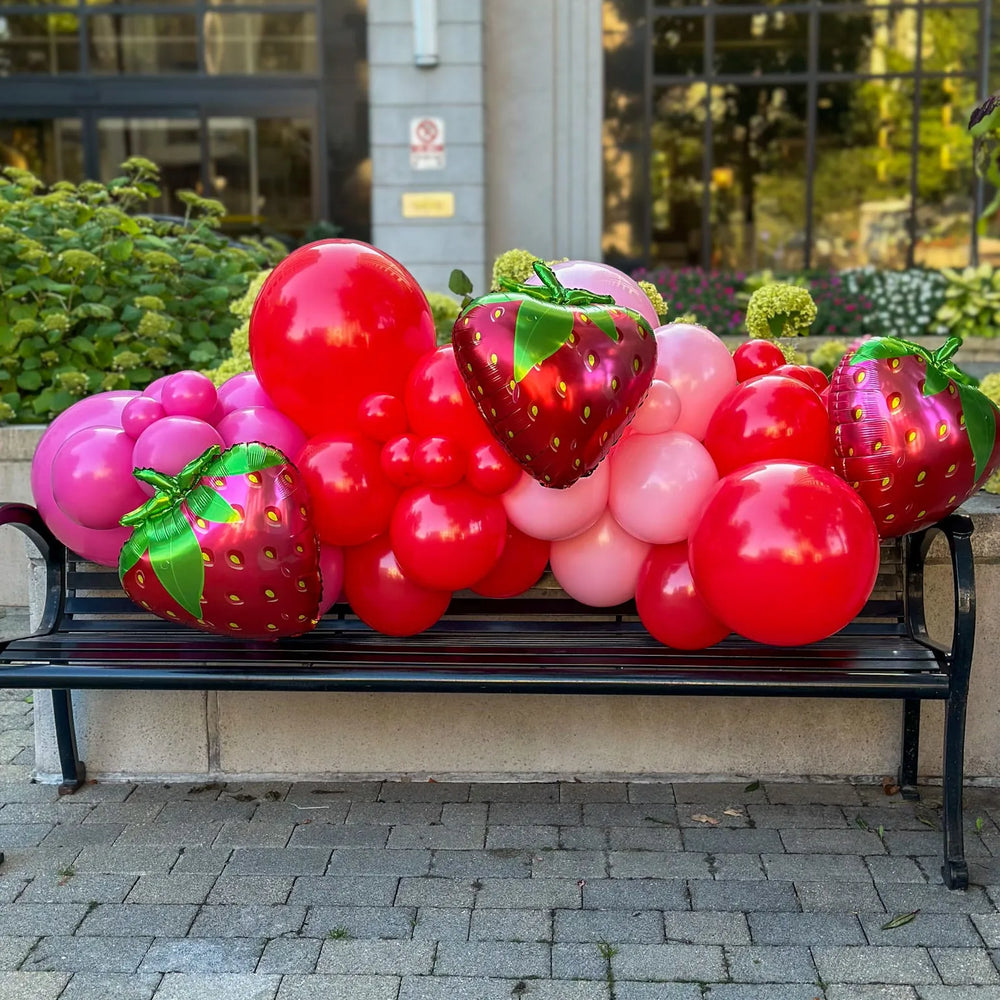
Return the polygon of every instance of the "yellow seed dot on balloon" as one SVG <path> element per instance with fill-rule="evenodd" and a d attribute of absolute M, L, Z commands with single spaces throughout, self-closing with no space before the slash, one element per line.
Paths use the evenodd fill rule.
<path fill-rule="evenodd" d="M 883 488 L 888 487 L 891 481 L 891 477 L 884 477 L 881 482 L 881 485 Z"/>
<path fill-rule="evenodd" d="M 938 435 L 943 438 L 948 433 L 948 428 L 946 423 L 942 422 L 939 426 L 938 431 Z"/>
<path fill-rule="evenodd" d="M 239 553 L 229 553 L 229 560 L 231 564 L 238 566 L 242 565 L 243 560 Z"/>
<path fill-rule="evenodd" d="M 954 474 L 957 468 L 957 464 L 952 464 L 947 468 L 945 475 L 950 476 Z"/>
<path fill-rule="evenodd" d="M 216 477 L 213 481 L 213 485 L 218 488 L 225 486 L 225 479 L 220 477 Z"/>
<path fill-rule="evenodd" d="M 571 332 L 568 338 L 568 343 L 571 345 L 575 345 L 578 341 L 578 336 L 574 333 Z"/>
<path fill-rule="evenodd" d="M 136 575 L 136 581 L 139 586 L 144 586 L 145 579 L 144 574 L 139 570 Z"/>
<path fill-rule="evenodd" d="M 247 478 L 248 482 L 253 485 L 259 485 L 261 482 L 261 478 L 258 474 L 254 473 L 248 473 Z"/>
<path fill-rule="evenodd" d="M 280 519 L 277 511 L 273 510 L 267 510 L 266 515 L 267 519 L 273 523 L 277 523 Z"/>
<path fill-rule="evenodd" d="M 294 476 L 289 472 L 287 471 L 282 474 L 282 479 L 286 484 L 290 485 L 294 483 Z"/>
<path fill-rule="evenodd" d="M 880 451 L 883 445 L 881 441 L 875 441 L 873 444 L 873 451 L 877 452 Z"/>
<path fill-rule="evenodd" d="M 861 384 L 867 377 L 867 373 L 863 370 L 859 370 L 855 376 L 855 380 L 857 384 Z"/>
<path fill-rule="evenodd" d="M 474 341 L 478 344 L 481 340 L 482 335 L 480 331 L 476 331 L 474 334 Z"/>
<path fill-rule="evenodd" d="M 206 620 L 202 618 L 197 618 L 199 619 L 196 619 L 197 624 L 202 625 L 204 625 L 203 626 L 207 624 Z"/>
<path fill-rule="evenodd" d="M 619 387 L 619 381 L 617 377 L 613 377 L 611 381 L 611 387 L 613 391 L 617 391 Z"/>
<path fill-rule="evenodd" d="M 949 395 L 955 396 L 957 391 L 955 385 L 949 381 L 948 389 Z"/>
<path fill-rule="evenodd" d="M 965 413 L 961 414 L 959 418 L 959 422 L 960 426 L 964 426 L 966 422 L 964 414 Z"/>
<path fill-rule="evenodd" d="M 950 505 L 954 503 L 956 501 L 957 497 L 956 495 L 952 495 L 947 502 Z"/>
<path fill-rule="evenodd" d="M 633 361 L 632 365 L 634 372 L 639 373 L 641 366 L 641 361 L 637 356 Z"/>
<path fill-rule="evenodd" d="M 300 554 L 304 552 L 304 547 L 300 544 L 295 546 L 295 551 Z"/>
<path fill-rule="evenodd" d="M 276 553 L 274 549 L 270 547 L 264 547 L 263 552 L 264 556 L 269 559 L 273 559 L 276 557 Z"/>
<path fill-rule="evenodd" d="M 477 391 L 480 395 L 484 395 L 485 393 L 484 387 L 480 385 L 477 386 Z"/>
<path fill-rule="evenodd" d="M 848 455 L 849 457 L 853 457 L 855 453 L 855 451 L 853 447 L 849 447 L 848 450 Z"/>
<path fill-rule="evenodd" d="M 202 517 L 197 517 L 195 520 L 196 526 L 201 529 L 207 528 L 207 523 Z"/>
<path fill-rule="evenodd" d="M 145 601 L 141 601 L 140 603 L 142 607 L 148 610 L 150 609 L 150 607 L 149 603 Z"/>
<path fill-rule="evenodd" d="M 202 549 L 202 556 L 203 562 L 210 565 L 212 561 L 212 557 L 210 553 Z"/>
<path fill-rule="evenodd" d="M 601 440 L 602 444 L 606 441 L 609 435 L 607 431 L 605 431 L 602 436 Z"/>
<path fill-rule="evenodd" d="M 897 393 L 890 395 L 888 402 L 890 410 L 895 410 L 899 408 L 901 404 L 901 395 Z"/>
<path fill-rule="evenodd" d="M 514 432 L 509 430 L 507 433 L 508 433 L 508 438 L 511 439 L 514 437 Z"/>
<path fill-rule="evenodd" d="M 900 359 L 894 358 L 889 361 L 889 367 L 893 370 L 897 370 L 900 366 Z"/>
<path fill-rule="evenodd" d="M 532 458 L 531 454 L 525 454 L 524 459 L 524 461 L 529 462 L 533 459 Z"/>
<path fill-rule="evenodd" d="M 492 353 L 490 356 L 490 364 L 496 365 L 498 361 L 498 357 L 496 353 Z"/>
<path fill-rule="evenodd" d="M 626 405 L 624 409 L 625 416 L 626 414 L 627 416 L 630 412 L 630 406 Z"/>
<path fill-rule="evenodd" d="M 591 408 L 589 405 L 585 405 L 583 411 L 583 419 L 589 419 L 591 412 Z"/>
<path fill-rule="evenodd" d="M 891 513 L 887 515 L 886 516 L 884 520 L 887 522 L 894 520 L 894 514 Z"/>
<path fill-rule="evenodd" d="M 544 477 L 544 481 L 547 482 L 551 482 L 551 476 L 547 474 Z"/>
<path fill-rule="evenodd" d="M 272 623 L 268 623 L 266 626 L 267 629 L 272 631 L 277 629 L 276 625 Z"/>
<path fill-rule="evenodd" d="M 558 382 L 558 389 L 560 393 L 566 393 L 567 389 L 567 384 L 563 381 Z"/>
<path fill-rule="evenodd" d="M 926 479 L 927 473 L 924 469 L 918 473 L 916 479 L 917 483 L 922 483 Z"/>
<path fill-rule="evenodd" d="M 914 430 L 909 430 L 906 435 L 906 439 L 909 444 L 916 440 L 917 436 L 917 432 Z"/>
<path fill-rule="evenodd" d="M 467 369 L 471 374 L 474 370 L 474 366 L 470 363 L 467 363 Z"/>
<path fill-rule="evenodd" d="M 858 489 L 860 486 L 860 482 L 856 481 L 851 484 L 853 489 Z"/>
<path fill-rule="evenodd" d="M 498 319 L 503 313 L 503 310 L 498 308 L 494 311 L 493 316 L 494 319 Z"/>
<path fill-rule="evenodd" d="M 516 381 L 513 379 L 511 379 L 508 385 L 508 388 L 513 392 L 516 388 Z"/>
<path fill-rule="evenodd" d="M 574 466 L 575 468 L 579 468 L 581 464 L 581 460 L 578 458 L 574 460 Z"/>
<path fill-rule="evenodd" d="M 177 617 L 175 612 L 169 609 L 167 609 L 166 613 L 169 617 L 173 618 Z"/>
<path fill-rule="evenodd" d="M 239 625 L 235 622 L 229 622 L 228 627 L 233 630 L 238 630 L 240 629 Z"/>
<path fill-rule="evenodd" d="M 307 586 L 306 582 L 301 579 L 296 582 L 297 589 L 302 590 L 306 590 Z"/>
<path fill-rule="evenodd" d="M 298 621 L 304 621 L 307 617 L 303 614 L 299 614 L 298 617 Z"/>
<path fill-rule="evenodd" d="M 917 517 L 918 519 L 926 516 L 926 510 L 922 510 L 918 512 Z"/>
<path fill-rule="evenodd" d="M 463 321 L 465 326 L 469 326 L 470 320 L 468 316 L 466 316 Z"/>
<path fill-rule="evenodd" d="M 238 595 L 234 593 L 230 593 L 232 594 L 227 595 L 230 602 L 235 603 L 242 603 Z"/>
<path fill-rule="evenodd" d="M 853 416 L 855 420 L 860 420 L 862 416 L 862 410 L 860 407 L 856 407 L 853 412 Z"/>
<path fill-rule="evenodd" d="M 299 512 L 301 516 L 305 517 L 309 514 L 307 510 L 304 506 L 300 506 L 299 508 Z"/>
<path fill-rule="evenodd" d="M 592 353 L 588 354 L 587 362 L 590 367 L 594 367 L 596 363 L 596 356 Z"/>
<path fill-rule="evenodd" d="M 273 599 L 275 596 L 275 592 L 270 589 L 265 589 L 264 594 L 267 599 Z"/>
<path fill-rule="evenodd" d="M 533 404 L 530 408 L 530 413 L 533 417 L 537 417 L 539 411 L 537 405 Z"/>
<path fill-rule="evenodd" d="M 560 445 L 560 439 L 557 437 L 553 437 L 552 442 L 552 446 L 554 449 L 558 449 Z"/>
<path fill-rule="evenodd" d="M 497 416 L 497 412 L 495 408 L 491 408 L 491 412 L 490 410 L 492 416 L 495 417 Z"/>

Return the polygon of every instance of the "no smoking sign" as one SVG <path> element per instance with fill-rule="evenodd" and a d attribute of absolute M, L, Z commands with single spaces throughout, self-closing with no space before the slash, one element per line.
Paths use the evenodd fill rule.
<path fill-rule="evenodd" d="M 445 165 L 445 127 L 443 118 L 426 116 L 410 118 L 410 165 L 413 170 L 443 169 Z"/>

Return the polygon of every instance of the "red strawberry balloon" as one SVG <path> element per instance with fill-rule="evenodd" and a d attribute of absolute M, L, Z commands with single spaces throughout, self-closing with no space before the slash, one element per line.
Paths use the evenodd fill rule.
<path fill-rule="evenodd" d="M 900 536 L 942 519 L 978 490 L 1000 464 L 1000 436 L 996 433 L 1000 411 L 978 388 L 978 383 L 955 366 L 951 358 L 963 341 L 953 336 L 934 354 L 922 346 L 896 338 L 874 338 L 841 360 L 830 381 L 829 412 L 834 435 L 835 469 L 854 487 L 871 510 L 882 538 Z"/>
<path fill-rule="evenodd" d="M 550 267 L 538 261 L 533 266 L 543 285 L 532 286 L 501 279 L 503 290 L 474 299 L 460 314 L 452 330 L 455 356 L 470 393 L 497 440 L 519 465 L 545 486 L 562 489 L 593 471 L 619 438 L 641 402 L 653 378 L 656 360 L 656 341 L 649 323 L 636 312 L 616 305 L 612 297 L 563 287 Z"/>
<path fill-rule="evenodd" d="M 150 469 L 136 469 L 135 478 L 154 487 L 155 497 L 122 518 L 122 524 L 135 529 L 121 550 L 118 575 L 131 599 L 159 617 L 205 631 L 247 639 L 271 639 L 304 633 L 316 626 L 321 589 L 318 540 L 311 523 L 308 494 L 296 469 L 279 451 L 258 443 L 238 444 L 221 454 L 218 446 L 211 447 L 173 478 Z"/>

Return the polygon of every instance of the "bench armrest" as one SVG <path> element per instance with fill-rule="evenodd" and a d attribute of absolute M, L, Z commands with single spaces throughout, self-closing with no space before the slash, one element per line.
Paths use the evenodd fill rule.
<path fill-rule="evenodd" d="M 973 656 L 976 616 L 974 563 L 971 544 L 973 520 L 966 514 L 952 514 L 939 522 L 906 538 L 906 561 L 905 602 L 907 625 L 912 637 L 943 654 L 953 675 L 963 675 L 966 681 Z M 950 553 L 953 577 L 954 618 L 951 642 L 948 647 L 931 641 L 926 624 L 924 601 L 924 572 L 926 556 L 937 531 L 946 537 Z"/>
<path fill-rule="evenodd" d="M 26 503 L 2 503 L 0 507 L 0 526 L 11 524 L 29 538 L 45 562 L 46 574 L 44 606 L 40 623 L 35 634 L 47 634 L 54 630 L 61 615 L 63 606 L 65 550 L 63 545 L 46 526 L 36 508 Z"/>

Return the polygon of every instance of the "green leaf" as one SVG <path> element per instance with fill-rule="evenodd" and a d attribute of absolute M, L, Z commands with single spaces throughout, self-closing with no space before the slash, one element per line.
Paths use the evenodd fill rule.
<path fill-rule="evenodd" d="M 617 343 L 622 338 L 613 321 L 604 308 L 594 308 L 593 310 L 589 309 L 582 310 L 613 342 Z"/>
<path fill-rule="evenodd" d="M 163 587 L 179 606 L 196 618 L 201 616 L 200 602 L 204 589 L 204 562 L 197 538 L 191 525 L 179 510 L 174 509 L 150 525 L 149 552 L 151 568 Z"/>
<path fill-rule="evenodd" d="M 881 930 L 888 930 L 897 928 L 906 925 L 913 921 L 920 911 L 916 910 L 911 912 L 898 915 L 881 925 Z"/>
<path fill-rule="evenodd" d="M 971 449 L 974 457 L 975 475 L 977 480 L 985 469 L 993 450 L 996 434 L 997 407 L 985 394 L 975 387 L 958 384 L 957 387 L 962 406 Z"/>
<path fill-rule="evenodd" d="M 18 375 L 16 381 L 19 388 L 28 391 L 35 391 L 41 388 L 42 382 L 42 375 L 36 370 L 24 371 Z"/>
<path fill-rule="evenodd" d="M 192 514 L 205 520 L 218 523 L 235 523 L 241 520 L 239 513 L 221 496 L 215 490 L 200 484 L 194 488 L 186 499 L 187 505 Z"/>
<path fill-rule="evenodd" d="M 757 791 L 761 788 L 761 784 L 759 780 L 755 780 L 744 787 L 744 792 L 748 793 Z"/>
<path fill-rule="evenodd" d="M 950 381 L 949 376 L 939 368 L 932 364 L 927 365 L 923 395 L 927 397 L 935 395 L 947 389 Z"/>
<path fill-rule="evenodd" d="M 124 217 L 119 223 L 118 228 L 128 236 L 136 236 L 141 234 L 142 230 L 135 220 L 130 217 Z"/>
<path fill-rule="evenodd" d="M 473 288 L 473 284 L 465 272 L 459 269 L 453 269 L 450 274 L 448 284 L 448 288 L 453 294 L 461 296 L 471 295 Z"/>
<path fill-rule="evenodd" d="M 149 547 L 147 530 L 145 525 L 139 525 L 132 532 L 120 551 L 119 562 L 119 576 L 122 580 L 126 574 L 142 557 Z"/>
<path fill-rule="evenodd" d="M 536 365 L 550 357 L 566 343 L 574 327 L 574 316 L 572 311 L 556 304 L 526 297 L 519 305 L 515 324 L 514 347 L 514 379 L 520 381 Z"/>
<path fill-rule="evenodd" d="M 265 468 L 276 467 L 287 463 L 288 459 L 275 449 L 259 443 L 253 442 L 237 444 L 222 454 L 217 463 L 213 464 L 207 474 L 225 477 L 259 471 Z"/>
<path fill-rule="evenodd" d="M 926 361 L 930 354 L 925 348 L 901 339 L 892 337 L 882 337 L 869 340 L 862 344 L 854 353 L 849 363 L 853 365 L 861 361 L 895 358 L 905 356 L 915 356 L 924 357 Z"/>

